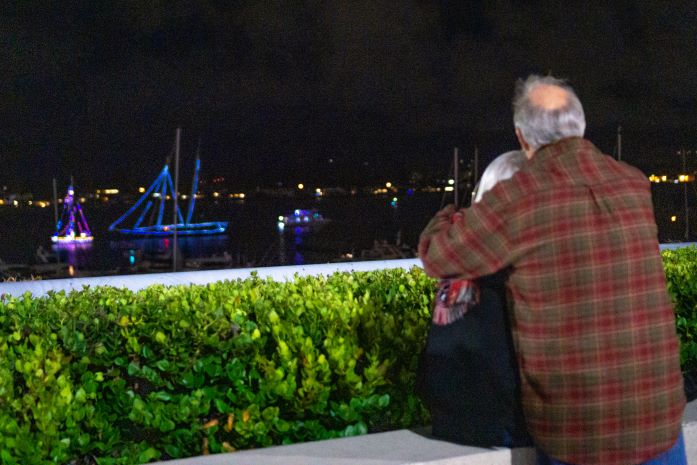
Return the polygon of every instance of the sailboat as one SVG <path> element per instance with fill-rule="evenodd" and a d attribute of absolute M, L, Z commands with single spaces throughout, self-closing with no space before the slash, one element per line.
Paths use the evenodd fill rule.
<path fill-rule="evenodd" d="M 186 217 L 183 216 L 177 203 L 175 207 L 177 223 L 169 223 L 163 222 L 166 200 L 176 194 L 169 168 L 169 158 L 155 180 L 135 204 L 118 219 L 109 226 L 108 231 L 131 235 L 163 237 L 176 234 L 181 236 L 190 235 L 201 235 L 222 234 L 226 232 L 228 227 L 228 222 L 220 221 L 196 223 L 192 221 L 194 212 L 200 165 L 200 158 L 198 152 L 197 154 L 191 194 Z M 123 224 L 144 204 L 145 204 L 134 223 L 130 227 Z"/>
<path fill-rule="evenodd" d="M 72 243 L 85 243 L 93 241 L 93 237 L 79 202 L 75 200 L 75 193 L 72 181 L 69 186 L 63 202 L 63 210 L 61 216 L 56 225 L 56 231 L 51 237 L 52 242 L 69 244 Z"/>

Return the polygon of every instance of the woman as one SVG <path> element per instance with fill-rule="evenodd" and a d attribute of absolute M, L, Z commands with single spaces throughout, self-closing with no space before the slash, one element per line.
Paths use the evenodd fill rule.
<path fill-rule="evenodd" d="M 462 280 L 441 280 L 434 308 L 433 320 L 419 367 L 417 390 L 430 410 L 432 421 L 432 433 L 434 437 L 464 444 L 488 447 L 498 446 L 517 447 L 532 445 L 526 431 L 520 403 L 518 371 L 506 311 L 506 293 L 505 282 L 508 273 L 504 270 L 473 282 Z M 524 152 L 512 151 L 498 156 L 485 170 L 473 199 L 475 203 L 498 182 L 510 178 L 525 162 Z"/>

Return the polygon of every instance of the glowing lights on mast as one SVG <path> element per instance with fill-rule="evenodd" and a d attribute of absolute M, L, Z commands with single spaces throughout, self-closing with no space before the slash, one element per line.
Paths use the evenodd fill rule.
<path fill-rule="evenodd" d="M 81 207 L 79 201 L 75 201 L 75 193 L 72 183 L 68 188 L 67 193 L 63 201 L 63 210 L 60 218 L 56 226 L 56 231 L 51 238 L 52 242 L 57 243 L 83 243 L 92 241 L 93 237 Z"/>

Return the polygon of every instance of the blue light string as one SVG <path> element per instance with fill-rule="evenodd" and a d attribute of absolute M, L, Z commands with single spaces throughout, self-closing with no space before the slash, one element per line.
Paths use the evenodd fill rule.
<path fill-rule="evenodd" d="M 170 190 L 173 192 L 172 196 L 176 195 L 176 194 L 171 177 L 172 176 L 167 175 L 167 181 L 169 185 Z M 177 204 L 177 211 L 176 211 L 178 218 L 179 224 L 183 223 L 184 221 L 179 207 Z"/>
<path fill-rule="evenodd" d="M 125 213 L 108 227 L 108 231 L 114 231 L 117 225 L 119 224 L 140 206 L 140 205 L 151 193 L 155 188 L 163 172 L 167 171 L 167 166 L 166 164 L 161 173 L 155 181 L 151 185 L 148 189 L 132 207 Z"/>
<path fill-rule="evenodd" d="M 189 204 L 187 217 L 186 224 L 189 224 L 191 221 L 194 209 L 195 202 L 195 198 L 197 190 L 198 180 L 200 168 L 200 159 L 197 157 L 195 165 L 194 179 L 193 180 L 191 196 Z"/>
<path fill-rule="evenodd" d="M 151 200 L 149 200 L 145 208 L 140 216 L 134 226 L 136 229 L 139 227 L 148 211 L 149 211 L 153 204 Z"/>
<path fill-rule="evenodd" d="M 167 166 L 163 171 L 161 183 L 160 198 L 160 205 L 156 224 L 158 227 L 161 226 L 163 217 L 167 188 L 167 184 L 166 179 L 169 177 L 168 168 Z"/>

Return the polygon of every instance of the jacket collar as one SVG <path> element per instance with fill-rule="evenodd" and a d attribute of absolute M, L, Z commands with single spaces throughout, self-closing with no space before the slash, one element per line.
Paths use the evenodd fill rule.
<path fill-rule="evenodd" d="M 578 153 L 579 150 L 588 149 L 597 150 L 591 142 L 581 137 L 570 137 L 568 138 L 561 139 L 553 143 L 543 146 L 537 150 L 529 161 L 530 166 L 542 165 L 547 163 L 553 159 L 558 157 L 563 154 L 571 154 Z"/>

